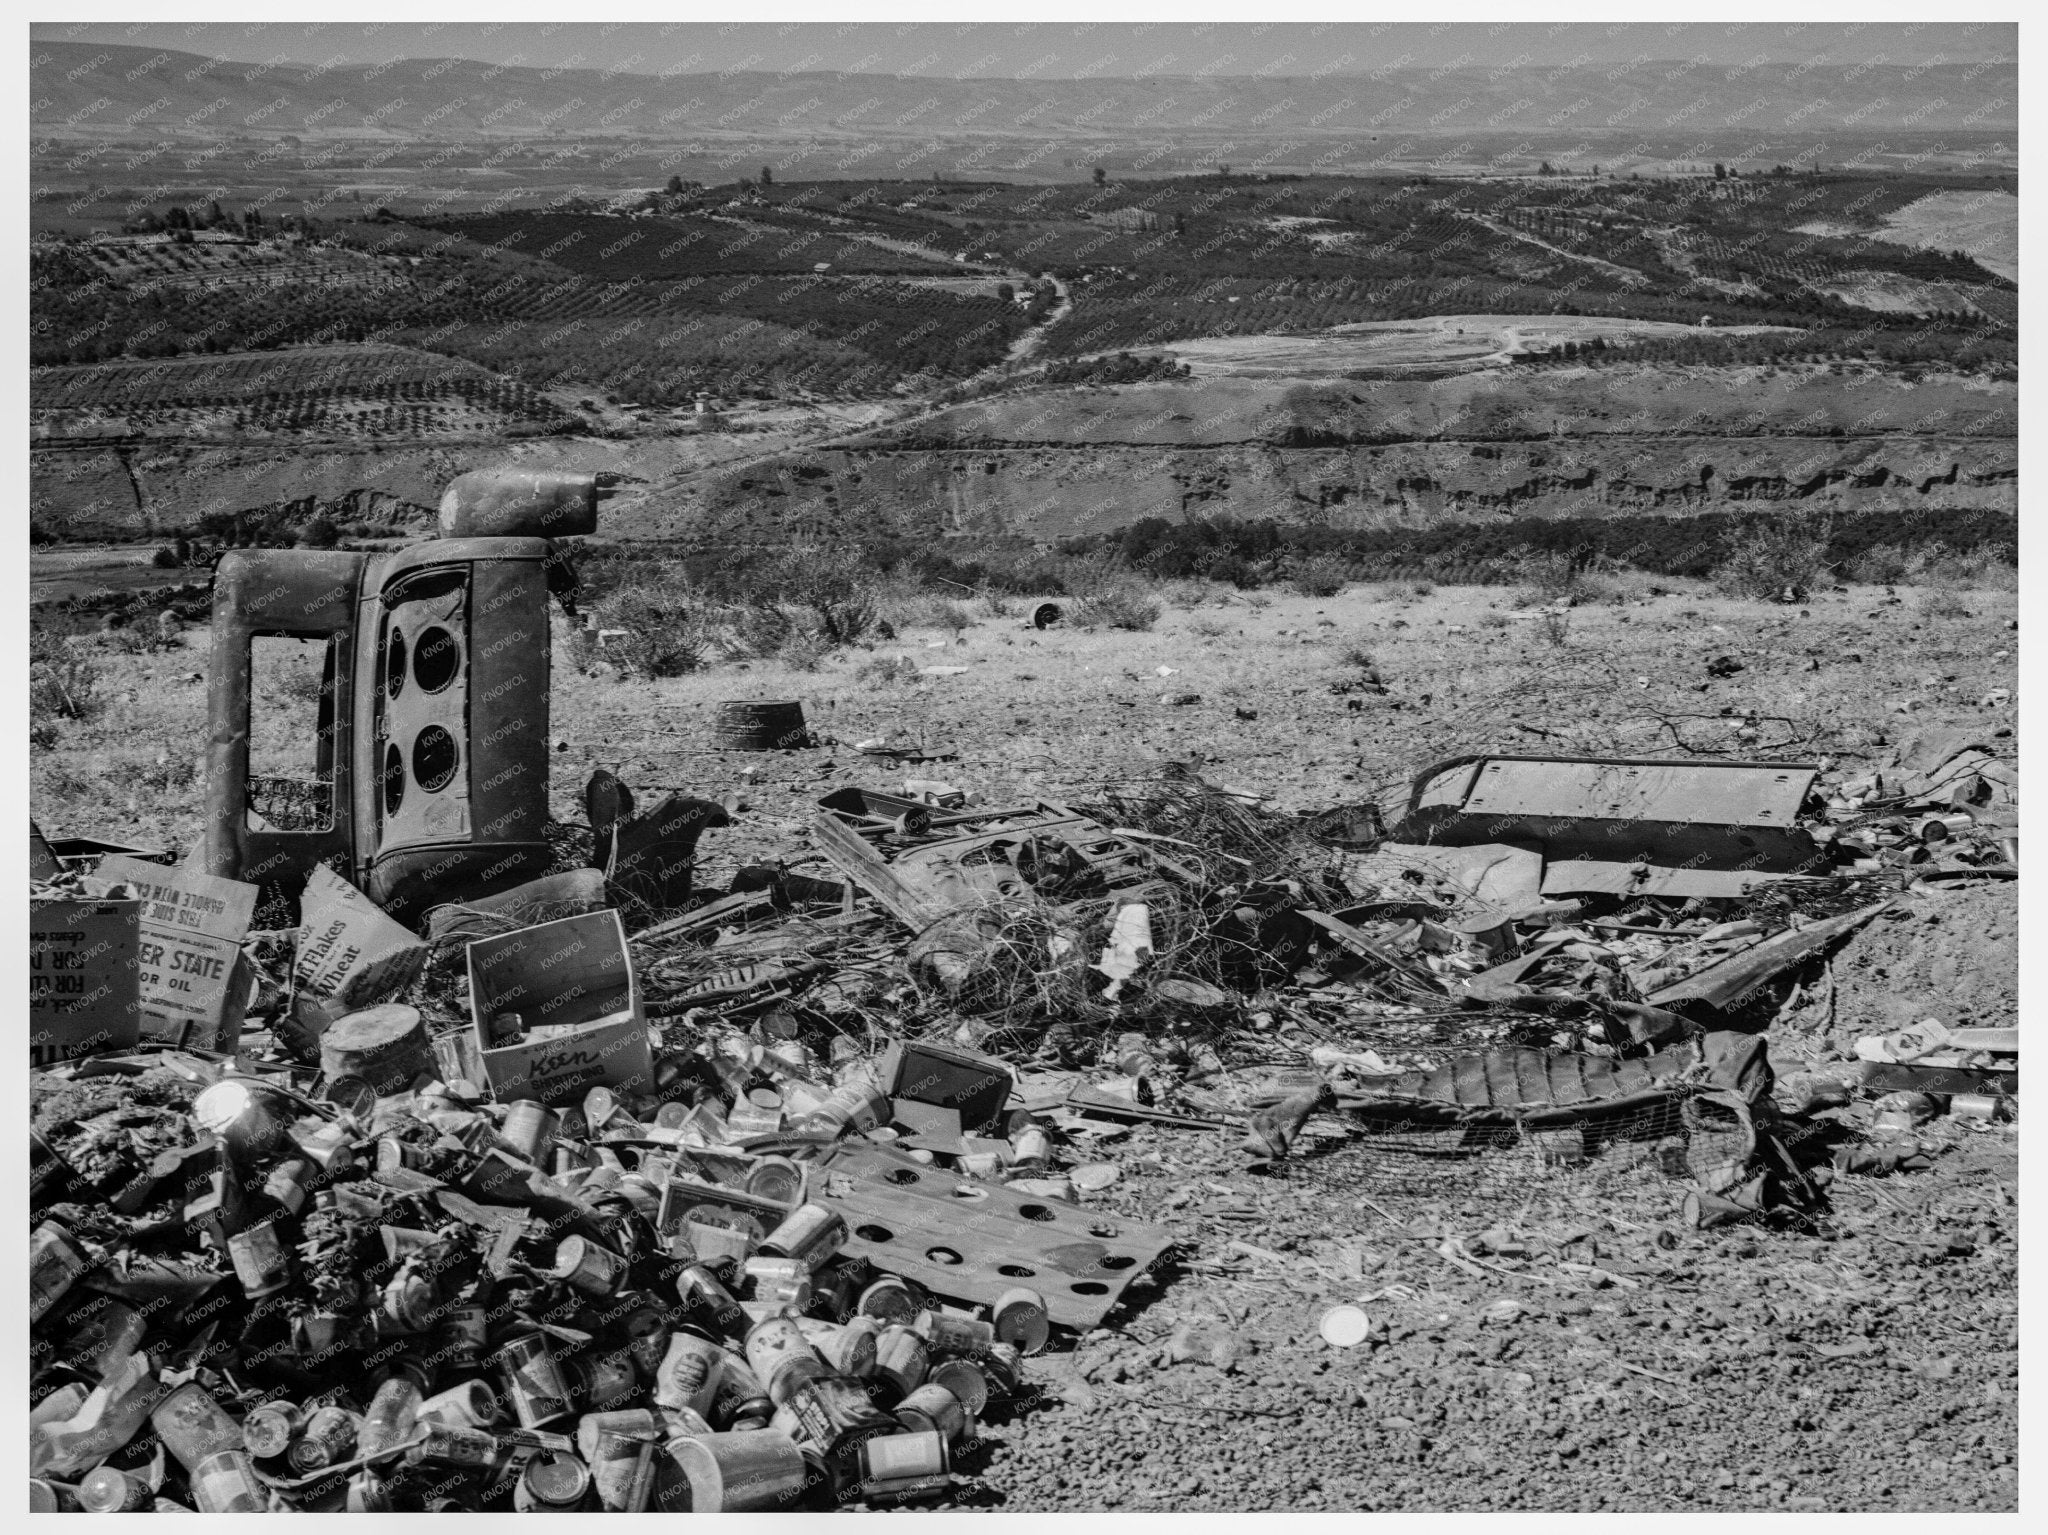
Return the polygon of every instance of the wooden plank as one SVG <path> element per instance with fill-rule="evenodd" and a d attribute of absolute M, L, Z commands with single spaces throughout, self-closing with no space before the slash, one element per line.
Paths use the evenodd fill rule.
<path fill-rule="evenodd" d="M 812 818 L 811 831 L 824 855 L 850 880 L 869 892 L 878 903 L 914 931 L 922 931 L 954 908 L 914 888 L 895 874 L 874 850 L 835 814 L 821 813 Z"/>

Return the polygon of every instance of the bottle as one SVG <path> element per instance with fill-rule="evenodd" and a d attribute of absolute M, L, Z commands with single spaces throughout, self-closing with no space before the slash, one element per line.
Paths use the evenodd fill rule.
<path fill-rule="evenodd" d="M 418 1385 L 408 1377 L 395 1374 L 380 1386 L 365 1412 L 362 1424 L 356 1435 L 356 1454 L 358 1458 L 374 1455 L 391 1448 L 409 1437 L 414 1427 L 423 1397 Z"/>

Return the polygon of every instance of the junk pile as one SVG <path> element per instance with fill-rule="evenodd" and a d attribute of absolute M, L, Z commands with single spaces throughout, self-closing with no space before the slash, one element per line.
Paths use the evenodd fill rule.
<path fill-rule="evenodd" d="M 1474 1149 L 1532 1146 L 1542 1167 L 1572 1168 L 1619 1141 L 1655 1141 L 1691 1224 L 1820 1221 L 1829 1174 L 1924 1166 L 1929 1119 L 2009 1116 L 2017 1091 L 2017 1032 L 1925 1026 L 1862 1042 L 1840 1071 L 1775 1078 L 1769 1036 L 1842 940 L 1933 881 L 2016 875 L 2013 778 L 1983 742 L 1924 743 L 1884 773 L 1844 783 L 1818 764 L 1465 757 L 1425 769 L 1398 806 L 1362 803 L 1295 818 L 1182 770 L 1105 789 L 1099 803 L 980 804 L 943 782 L 835 789 L 816 802 L 805 844 L 702 889 L 698 842 L 731 826 L 741 804 L 668 793 L 645 803 L 607 770 L 585 785 L 586 828 L 547 820 L 545 700 L 496 719 L 485 674 L 547 618 L 550 518 L 587 531 L 594 483 L 536 475 L 451 487 L 442 539 L 383 557 L 228 555 L 217 590 L 209 839 L 195 857 L 31 835 L 33 1499 L 47 1509 L 749 1511 L 928 1502 L 956 1496 L 977 1460 L 977 1422 L 1009 1414 L 1030 1389 L 1026 1360 L 1159 1289 L 1176 1261 L 1173 1234 L 1088 1204 L 1118 1173 L 1088 1150 L 1105 1122 L 1207 1135 L 1221 1160 L 1275 1173 L 1329 1139 L 1424 1135 Z M 246 636 L 284 602 L 330 637 L 320 780 L 249 781 Z"/>

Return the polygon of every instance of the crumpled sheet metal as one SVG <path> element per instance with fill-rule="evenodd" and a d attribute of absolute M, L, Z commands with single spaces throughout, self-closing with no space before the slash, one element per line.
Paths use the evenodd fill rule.
<path fill-rule="evenodd" d="M 1366 1118 L 1445 1126 L 1520 1125 L 1537 1128 L 1654 1109 L 1708 1088 L 1733 1089 L 1753 1103 L 1769 1092 L 1770 1074 L 1762 1036 L 1719 1033 L 1673 1046 L 1643 1059 L 1624 1059 L 1526 1047 L 1510 1047 L 1462 1056 L 1435 1070 L 1405 1073 L 1340 1096 L 1338 1105 Z"/>

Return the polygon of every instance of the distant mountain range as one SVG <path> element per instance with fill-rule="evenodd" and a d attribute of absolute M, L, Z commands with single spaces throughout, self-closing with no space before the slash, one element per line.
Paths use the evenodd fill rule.
<path fill-rule="evenodd" d="M 32 41 L 30 119 L 36 137 L 429 137 L 434 139 L 612 137 L 688 140 L 913 141 L 983 136 L 1136 141 L 1237 136 L 1249 147 L 1287 139 L 1379 136 L 1540 135 L 1546 140 L 1678 139 L 1710 134 L 2014 132 L 2018 73 L 2015 62 L 1714 66 L 1671 60 L 1580 66 L 1417 67 L 1333 59 L 1331 71 L 1308 77 L 1165 76 L 1089 79 L 953 79 L 824 71 L 654 75 L 496 65 L 461 59 L 405 59 L 366 65 L 253 64 L 123 45 Z"/>

